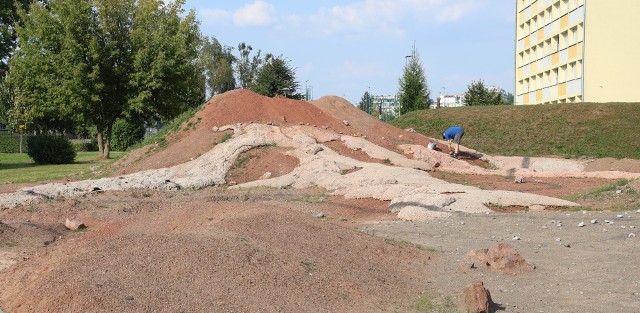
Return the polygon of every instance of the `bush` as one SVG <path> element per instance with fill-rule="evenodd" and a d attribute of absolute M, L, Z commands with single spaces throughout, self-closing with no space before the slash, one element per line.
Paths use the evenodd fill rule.
<path fill-rule="evenodd" d="M 66 164 L 73 163 L 76 156 L 76 153 L 68 138 L 64 136 L 32 136 L 27 139 L 28 154 L 33 160 L 35 162 L 39 164 Z"/>
<path fill-rule="evenodd" d="M 72 142 L 73 147 L 76 152 L 88 152 L 99 151 L 98 146 L 96 140 L 92 140 L 88 142 Z"/>
<path fill-rule="evenodd" d="M 20 153 L 20 136 L 17 134 L 12 134 L 10 135 L 0 135 L 0 153 Z M 22 149 L 26 154 L 27 150 L 27 146 L 26 142 L 29 136 L 27 135 L 23 135 L 23 145 Z"/>
<path fill-rule="evenodd" d="M 126 151 L 130 147 L 139 142 L 144 138 L 145 130 L 143 123 L 139 121 L 131 121 L 124 119 L 118 119 L 113 125 L 111 141 L 111 150 L 116 151 Z"/>

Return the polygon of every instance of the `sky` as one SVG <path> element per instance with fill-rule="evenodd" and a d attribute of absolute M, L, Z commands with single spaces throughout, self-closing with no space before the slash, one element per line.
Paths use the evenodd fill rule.
<path fill-rule="evenodd" d="M 184 7 L 187 11 L 195 9 L 203 36 L 216 37 L 222 45 L 233 47 L 237 56 L 237 45 L 243 42 L 264 54 L 283 55 L 295 70 L 302 94 L 306 85 L 313 87 L 313 99 L 328 95 L 340 96 L 353 103 L 358 103 L 367 90 L 373 95 L 396 95 L 403 69 L 414 45 L 424 70 L 428 86 L 434 99 L 441 94 L 457 94 L 465 92 L 472 81 L 483 80 L 486 86 L 497 86 L 513 94 L 514 80 L 515 1 L 511 0 L 250 0 L 186 0 Z"/>

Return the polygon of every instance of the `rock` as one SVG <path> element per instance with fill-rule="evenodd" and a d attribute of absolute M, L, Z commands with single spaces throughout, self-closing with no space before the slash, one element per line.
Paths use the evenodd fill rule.
<path fill-rule="evenodd" d="M 513 241 L 517 241 L 522 239 L 518 236 L 514 236 L 512 239 Z"/>
<path fill-rule="evenodd" d="M 86 228 L 86 225 L 83 223 L 79 221 L 75 220 L 71 220 L 67 218 L 65 222 L 65 227 L 70 230 L 77 230 Z"/>
<path fill-rule="evenodd" d="M 416 132 L 413 128 L 408 128 L 406 129 L 405 130 L 405 131 L 409 132 L 413 132 L 411 133 Z"/>
<path fill-rule="evenodd" d="M 213 126 L 212 129 L 213 132 L 218 132 L 219 131 L 219 127 L 215 126 Z"/>
<path fill-rule="evenodd" d="M 285 116 L 281 116 L 281 122 L 286 123 L 287 121 L 286 117 Z"/>
<path fill-rule="evenodd" d="M 591 224 L 597 224 L 598 222 L 598 220 L 596 219 L 592 219 L 591 222 Z"/>
<path fill-rule="evenodd" d="M 622 192 L 622 190 L 616 190 L 616 194 L 621 194 Z"/>
<path fill-rule="evenodd" d="M 314 215 L 316 218 L 322 218 L 326 217 L 325 213 L 321 212 L 319 212 Z"/>
<path fill-rule="evenodd" d="M 636 236 L 636 234 L 635 233 L 631 233 L 627 236 L 630 238 L 635 238 Z"/>
<path fill-rule="evenodd" d="M 263 180 L 264 179 L 268 179 L 272 177 L 272 173 L 270 172 L 265 172 L 259 179 Z"/>
<path fill-rule="evenodd" d="M 470 313 L 489 313 L 490 309 L 493 304 L 489 290 L 485 288 L 483 282 L 477 281 L 465 287 L 463 292 L 464 296 L 463 311 Z"/>
<path fill-rule="evenodd" d="M 514 182 L 515 183 L 524 183 L 525 181 L 523 176 L 516 176 Z"/>
<path fill-rule="evenodd" d="M 578 227 L 584 227 L 585 225 L 585 223 L 584 222 L 580 222 L 578 225 Z"/>
<path fill-rule="evenodd" d="M 350 124 L 347 120 L 343 120 L 343 124 L 346 126 L 350 126 Z"/>
<path fill-rule="evenodd" d="M 619 215 L 618 213 L 617 218 L 624 218 L 624 215 L 620 214 Z"/>
<path fill-rule="evenodd" d="M 512 245 L 505 243 L 497 243 L 489 249 L 480 249 L 468 252 L 468 256 L 479 260 L 481 264 L 485 264 L 489 268 L 497 272 L 505 274 L 517 274 L 527 272 L 536 268 L 534 265 L 528 263 L 516 250 Z"/>

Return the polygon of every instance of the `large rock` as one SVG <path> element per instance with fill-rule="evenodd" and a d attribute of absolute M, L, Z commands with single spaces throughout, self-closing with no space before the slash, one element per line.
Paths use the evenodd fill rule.
<path fill-rule="evenodd" d="M 469 313 L 489 313 L 490 309 L 493 304 L 489 290 L 484 287 L 483 282 L 477 281 L 469 285 L 464 288 L 464 296 L 463 311 Z"/>
<path fill-rule="evenodd" d="M 497 243 L 489 249 L 480 249 L 468 252 L 468 256 L 479 261 L 480 263 L 485 264 L 487 268 L 503 274 L 507 274 L 514 275 L 530 271 L 536 268 L 534 265 L 528 263 L 516 250 L 512 245 L 505 243 Z"/>

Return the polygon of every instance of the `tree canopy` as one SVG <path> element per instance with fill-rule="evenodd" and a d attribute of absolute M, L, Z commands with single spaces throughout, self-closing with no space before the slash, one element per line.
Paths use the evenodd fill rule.
<path fill-rule="evenodd" d="M 282 55 L 278 56 L 267 54 L 263 64 L 260 68 L 255 82 L 250 89 L 259 94 L 271 97 L 281 95 L 288 98 L 300 100 L 304 98 L 303 94 L 298 93 L 299 84 L 296 80 L 295 75 L 295 70 L 289 65 L 289 61 L 285 59 Z"/>
<path fill-rule="evenodd" d="M 232 54 L 233 48 L 228 46 L 223 46 L 215 37 L 211 37 L 211 39 L 205 37 L 204 39 L 200 57 L 203 68 L 206 81 L 206 87 L 209 95 L 216 95 L 236 88 L 236 80 L 234 74 L 234 64 L 238 59 Z"/>
<path fill-rule="evenodd" d="M 426 109 L 431 105 L 432 101 L 430 97 L 430 92 L 422 65 L 418 54 L 414 46 L 412 53 L 404 67 L 403 75 L 399 80 L 399 88 L 398 97 L 400 104 L 400 113 L 404 114 L 411 111 L 417 110 Z"/>
<path fill-rule="evenodd" d="M 134 113 L 145 117 L 157 116 L 172 118 L 188 107 L 198 106 L 204 99 L 204 77 L 197 62 L 201 41 L 198 24 L 193 11 L 184 16 L 183 0 L 166 5 L 161 0 L 50 0 L 46 7 L 40 3 L 34 3 L 29 11 L 17 10 L 24 24 L 16 27 L 19 48 L 11 59 L 9 79 L 14 95 L 13 115 L 15 124 L 25 125 L 29 129 L 60 129 L 71 124 L 70 120 L 96 126 L 101 157 L 109 158 L 111 129 L 117 119 L 127 113 Z"/>
<path fill-rule="evenodd" d="M 468 89 L 464 96 L 464 103 L 469 106 L 476 105 L 498 105 L 503 104 L 502 94 L 501 90 L 494 88 L 489 88 L 485 87 L 483 80 L 473 81 L 469 86 L 468 84 Z"/>

